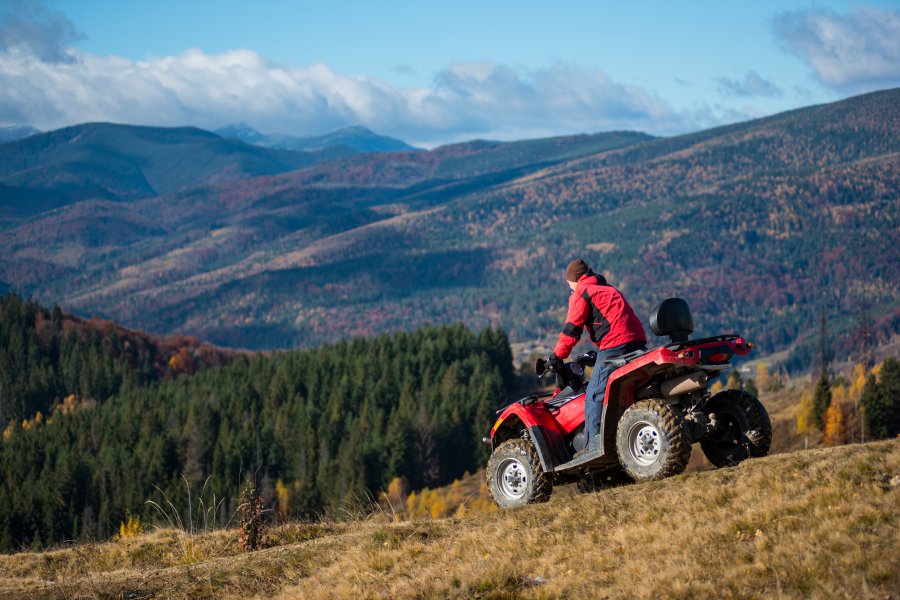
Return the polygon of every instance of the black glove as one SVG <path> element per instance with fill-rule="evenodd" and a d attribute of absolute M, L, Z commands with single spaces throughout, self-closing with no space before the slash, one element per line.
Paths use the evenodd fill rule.
<path fill-rule="evenodd" d="M 564 365 L 564 360 L 560 358 L 553 352 L 548 359 L 547 363 L 549 367 L 553 370 L 558 372 Z"/>

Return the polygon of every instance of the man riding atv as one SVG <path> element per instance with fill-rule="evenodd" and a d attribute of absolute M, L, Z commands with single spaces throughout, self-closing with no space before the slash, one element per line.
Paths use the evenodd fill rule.
<path fill-rule="evenodd" d="M 591 341 L 599 347 L 593 373 L 587 386 L 584 407 L 585 429 L 587 444 L 575 457 L 598 450 L 599 437 L 604 398 L 609 376 L 615 369 L 612 363 L 604 362 L 640 350 L 646 350 L 647 337 L 640 321 L 620 291 L 608 283 L 603 276 L 593 272 L 583 260 L 578 257 L 569 264 L 564 275 L 572 290 L 565 324 L 549 362 L 555 368 L 560 368 L 579 340 L 584 328 L 587 328 Z"/>
<path fill-rule="evenodd" d="M 754 345 L 735 332 L 691 340 L 695 322 L 685 299 L 668 297 L 650 311 L 649 328 L 657 336 L 669 339 L 650 351 L 646 349 L 643 327 L 620 293 L 578 259 L 567 268 L 567 277 L 573 290 L 565 329 L 551 359 L 538 358 L 535 365 L 536 375 L 556 374 L 556 391 L 529 395 L 501 408 L 485 442 L 492 447 L 485 474 L 490 494 L 501 508 L 511 508 L 548 500 L 555 484 L 575 483 L 583 491 L 627 480 L 639 482 L 674 476 L 685 470 L 694 443 L 699 443 L 705 456 L 715 467 L 733 466 L 747 459 L 768 454 L 773 430 L 766 409 L 756 397 L 741 389 L 727 389 L 712 395 L 710 385 L 734 367 L 730 359 L 749 355 Z M 598 349 L 564 362 L 561 357 L 568 356 L 586 326 Z M 585 368 L 595 366 L 589 386 L 584 385 Z"/>

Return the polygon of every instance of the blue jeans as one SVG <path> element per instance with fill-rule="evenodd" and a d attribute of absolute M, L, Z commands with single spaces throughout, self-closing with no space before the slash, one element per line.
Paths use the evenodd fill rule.
<path fill-rule="evenodd" d="M 630 342 L 625 344 L 607 349 L 598 351 L 595 366 L 590 380 L 587 386 L 584 406 L 585 420 L 585 430 L 587 441 L 601 432 L 601 420 L 605 395 L 609 376 L 617 368 L 602 361 L 622 356 L 646 347 L 645 342 Z"/>

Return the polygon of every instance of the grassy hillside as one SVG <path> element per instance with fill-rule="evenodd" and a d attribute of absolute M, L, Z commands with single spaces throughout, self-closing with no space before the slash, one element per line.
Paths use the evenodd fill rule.
<path fill-rule="evenodd" d="M 734 468 L 687 474 L 664 481 L 621 487 L 574 497 L 554 497 L 549 503 L 512 511 L 456 517 L 437 521 L 393 522 L 384 512 L 365 520 L 283 525 L 271 531 L 269 548 L 251 553 L 239 553 L 234 530 L 188 535 L 168 529 L 100 544 L 0 556 L 0 597 L 111 598 L 115 597 L 218 598 L 378 598 L 547 598 L 570 597 L 649 598 L 753 598 L 892 597 L 900 587 L 900 534 L 900 440 L 798 452 L 752 460 Z"/>

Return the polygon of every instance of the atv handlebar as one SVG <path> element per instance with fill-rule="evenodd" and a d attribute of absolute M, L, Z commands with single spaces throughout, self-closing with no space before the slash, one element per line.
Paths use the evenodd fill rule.
<path fill-rule="evenodd" d="M 566 386 L 570 386 L 574 389 L 579 388 L 584 385 L 583 378 L 586 367 L 595 365 L 597 353 L 593 350 L 578 356 L 574 360 L 567 363 L 559 359 L 553 360 L 554 356 L 546 358 L 538 358 L 535 365 L 535 371 L 539 378 L 549 373 L 556 373 L 557 377 L 557 385 L 561 388 Z"/>
<path fill-rule="evenodd" d="M 559 359 L 557 364 L 553 359 L 555 355 L 552 355 L 546 359 L 542 357 L 538 358 L 536 362 L 535 369 L 536 374 L 540 377 L 548 373 L 558 373 L 561 367 L 574 364 L 580 366 L 582 371 L 589 366 L 594 366 L 597 355 L 596 351 L 592 350 L 577 357 L 569 363 L 565 363 L 563 360 Z"/>

